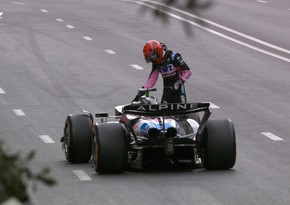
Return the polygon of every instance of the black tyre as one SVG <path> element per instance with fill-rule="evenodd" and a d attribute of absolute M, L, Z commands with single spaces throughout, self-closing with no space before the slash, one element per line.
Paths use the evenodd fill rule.
<path fill-rule="evenodd" d="M 67 160 L 68 161 L 72 163 L 85 163 L 89 161 L 91 157 L 91 153 L 92 131 L 92 123 L 93 123 L 89 116 L 85 114 L 80 114 L 76 115 L 69 115 L 66 120 L 65 124 L 64 133 L 64 139 L 63 139 L 65 155 Z"/>
<path fill-rule="evenodd" d="M 236 143 L 235 130 L 232 121 L 227 119 L 223 120 L 209 120 L 206 126 L 205 147 L 205 154 L 204 158 L 203 163 L 204 168 L 209 170 L 222 169 L 228 169 L 232 168 L 235 164 L 236 158 Z"/>
<path fill-rule="evenodd" d="M 120 173 L 124 172 L 127 167 L 127 156 L 128 158 L 127 147 L 128 147 L 126 137 L 127 136 L 125 127 L 121 124 L 117 123 L 106 123 L 100 124 L 95 126 L 94 148 L 93 155 L 93 159 L 95 167 L 95 171 L 99 173 Z"/>

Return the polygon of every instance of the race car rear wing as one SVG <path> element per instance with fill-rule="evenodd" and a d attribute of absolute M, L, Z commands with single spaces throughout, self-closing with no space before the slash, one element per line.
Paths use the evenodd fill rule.
<path fill-rule="evenodd" d="M 169 116 L 184 115 L 192 113 L 204 111 L 208 111 L 209 109 L 210 103 L 185 103 L 183 104 L 167 104 L 147 105 L 137 105 L 133 104 L 125 105 L 122 110 L 123 114 L 141 115 L 144 116 Z"/>
<path fill-rule="evenodd" d="M 211 114 L 209 107 L 210 107 L 210 103 L 187 103 L 183 104 L 168 104 L 146 105 L 135 105 L 133 104 L 125 105 L 122 110 L 123 115 L 130 114 L 134 115 L 149 116 L 164 116 L 162 117 L 169 116 L 185 116 L 192 113 L 203 112 L 204 112 L 204 115 L 202 116 L 196 136 L 198 142 L 203 140 L 202 139 L 202 134 L 205 128 L 207 122 Z M 127 125 L 128 125 L 132 132 L 134 137 L 136 138 L 135 134 L 126 116 L 124 119 Z"/>

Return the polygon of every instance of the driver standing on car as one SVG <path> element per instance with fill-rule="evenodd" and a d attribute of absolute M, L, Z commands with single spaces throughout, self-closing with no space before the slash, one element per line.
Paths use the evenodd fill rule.
<path fill-rule="evenodd" d="M 150 88 L 154 87 L 160 73 L 163 78 L 163 93 L 161 103 L 185 103 L 186 101 L 185 87 L 184 86 L 185 81 L 189 79 L 192 73 L 189 67 L 184 61 L 182 57 L 179 53 L 169 50 L 168 50 L 166 45 L 155 40 L 149 40 L 144 46 L 143 50 L 143 54 L 147 63 L 152 63 L 152 70 L 146 82 L 143 87 L 146 88 Z"/>

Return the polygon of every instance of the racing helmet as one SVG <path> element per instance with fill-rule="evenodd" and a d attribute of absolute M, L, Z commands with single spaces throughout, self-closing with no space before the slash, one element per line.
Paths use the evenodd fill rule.
<path fill-rule="evenodd" d="M 152 63 L 156 64 L 160 64 L 162 62 L 163 58 L 163 48 L 161 44 L 156 40 L 149 40 L 144 46 L 143 50 L 143 54 L 146 61 L 148 63 L 152 62 Z"/>

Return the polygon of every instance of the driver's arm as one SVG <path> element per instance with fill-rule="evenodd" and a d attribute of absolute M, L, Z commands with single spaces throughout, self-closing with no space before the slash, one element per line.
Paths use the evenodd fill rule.
<path fill-rule="evenodd" d="M 181 55 L 178 52 L 174 57 L 174 65 L 179 68 L 180 68 L 179 77 L 183 82 L 183 83 L 187 80 L 189 79 L 192 74 L 192 73 L 189 67 L 183 59 Z"/>
<path fill-rule="evenodd" d="M 150 88 L 154 87 L 155 83 L 156 84 L 159 74 L 158 70 L 153 68 L 148 78 L 146 83 L 145 83 L 143 87 L 146 88 Z"/>

